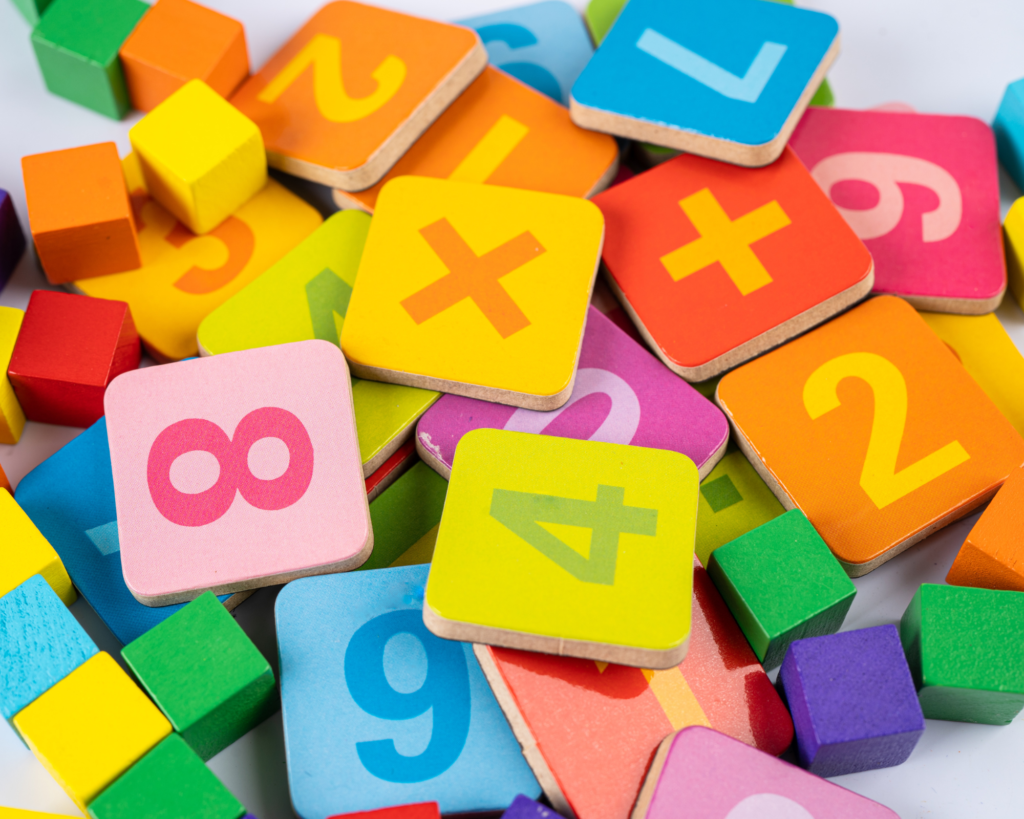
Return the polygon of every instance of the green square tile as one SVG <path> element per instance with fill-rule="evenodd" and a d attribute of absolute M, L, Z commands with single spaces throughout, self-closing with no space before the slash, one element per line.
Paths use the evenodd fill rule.
<path fill-rule="evenodd" d="M 797 639 L 834 633 L 839 630 L 856 593 L 855 587 L 820 536 L 800 510 L 792 510 L 718 548 L 711 554 L 708 571 L 765 669 L 779 666 L 790 643 Z"/>
<path fill-rule="evenodd" d="M 140 0 L 54 0 L 32 33 L 32 42 L 47 88 L 52 92 L 114 119 L 121 119 L 130 108 L 123 70 L 117 52 L 150 6 Z"/>
<path fill-rule="evenodd" d="M 88 805 L 88 813 L 94 819 L 200 819 L 238 819 L 246 813 L 245 808 L 227 789 L 179 735 L 171 734 L 147 754 Z"/>
<path fill-rule="evenodd" d="M 267 661 L 232 617 L 211 592 L 207 592 L 125 647 L 121 653 L 141 684 L 165 714 L 175 729 L 204 760 L 209 759 L 271 715 L 279 705 L 273 673 Z"/>
<path fill-rule="evenodd" d="M 928 718 L 1000 725 L 1008 724 L 1024 707 L 1024 593 L 932 584 L 923 584 L 916 593 L 900 623 L 901 638 L 916 685 L 924 716 Z"/>

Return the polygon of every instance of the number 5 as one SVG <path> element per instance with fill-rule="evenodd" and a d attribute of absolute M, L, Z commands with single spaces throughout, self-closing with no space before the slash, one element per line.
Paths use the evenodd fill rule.
<path fill-rule="evenodd" d="M 954 441 L 896 473 L 896 463 L 905 427 L 908 401 L 905 379 L 897 367 L 880 355 L 861 352 L 842 355 L 827 362 L 814 371 L 804 386 L 803 401 L 812 421 L 840 406 L 836 390 L 839 382 L 848 377 L 862 379 L 872 388 L 875 404 L 871 432 L 860 480 L 860 485 L 879 510 L 946 473 L 970 457 L 958 441 Z"/>

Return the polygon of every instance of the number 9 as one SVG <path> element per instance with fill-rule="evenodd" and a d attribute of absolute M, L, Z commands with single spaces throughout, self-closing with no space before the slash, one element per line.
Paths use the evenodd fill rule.
<path fill-rule="evenodd" d="M 464 649 L 460 643 L 439 639 L 425 628 L 419 610 L 398 610 L 381 615 L 366 623 L 355 632 L 346 650 L 344 664 L 345 681 L 356 704 L 366 712 L 381 719 L 410 720 L 432 709 L 432 734 L 426 749 L 418 756 L 404 756 L 398 753 L 393 739 L 356 742 L 356 751 L 365 768 L 377 778 L 396 783 L 411 783 L 424 781 L 440 775 L 458 759 L 467 739 L 470 722 L 470 694 L 468 670 Z M 397 692 L 388 682 L 383 666 L 384 650 L 391 637 L 405 632 L 417 638 L 427 654 L 427 678 L 418 690 L 410 693 Z"/>

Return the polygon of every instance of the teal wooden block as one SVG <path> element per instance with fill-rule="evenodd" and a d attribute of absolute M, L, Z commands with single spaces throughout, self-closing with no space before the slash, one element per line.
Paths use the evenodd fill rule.
<path fill-rule="evenodd" d="M 50 4 L 52 0 L 12 0 L 13 4 L 30 24 L 35 25 Z"/>
<path fill-rule="evenodd" d="M 207 592 L 125 647 L 121 654 L 141 684 L 164 713 L 175 729 L 204 760 L 208 760 L 272 714 L 279 707 L 274 674 L 267 661 L 213 594 Z"/>
<path fill-rule="evenodd" d="M 1024 78 L 1009 84 L 997 112 L 993 126 L 995 133 L 999 160 L 1016 183 L 1018 187 L 1024 190 Z"/>
<path fill-rule="evenodd" d="M 856 588 L 802 511 L 792 509 L 711 552 L 708 571 L 766 671 L 780 665 L 789 645 L 797 639 L 835 633 L 839 630 L 856 594 Z"/>
<path fill-rule="evenodd" d="M 129 98 L 118 51 L 150 6 L 140 0 L 53 0 L 32 34 L 33 47 L 47 88 L 54 93 L 114 119 L 121 119 L 129 109 Z"/>
<path fill-rule="evenodd" d="M 227 789 L 179 735 L 170 734 L 88 805 L 89 816 L 95 819 L 214 819 L 240 819 L 246 812 L 245 808 Z"/>
<path fill-rule="evenodd" d="M 900 634 L 925 718 L 1001 725 L 1009 724 L 1024 707 L 1024 593 L 922 583 L 900 621 Z"/>
<path fill-rule="evenodd" d="M 38 574 L 0 598 L 0 713 L 8 720 L 99 651 L 96 645 L 45 580 Z"/>

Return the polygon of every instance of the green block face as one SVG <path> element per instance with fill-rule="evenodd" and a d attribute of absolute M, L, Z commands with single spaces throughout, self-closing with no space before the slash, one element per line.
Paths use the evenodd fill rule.
<path fill-rule="evenodd" d="M 798 639 L 834 633 L 839 630 L 856 593 L 855 587 L 824 542 L 802 512 L 793 509 L 715 550 L 710 557 L 708 571 L 759 659 L 767 670 L 780 665 L 790 643 Z"/>
<path fill-rule="evenodd" d="M 901 638 L 916 685 L 924 716 L 928 718 L 1000 725 L 1008 724 L 1024 707 L 1024 593 L 932 584 L 922 584 L 900 622 Z"/>
<path fill-rule="evenodd" d="M 95 819 L 169 819 L 173 817 L 189 817 L 193 819 L 238 819 L 246 813 L 245 809 L 178 734 L 171 734 L 120 777 L 88 806 L 89 815 Z"/>
<path fill-rule="evenodd" d="M 122 655 L 140 682 L 174 727 L 203 760 L 208 760 L 272 714 L 279 705 L 273 672 L 264 657 L 213 594 L 207 592 L 124 648 Z"/>
<path fill-rule="evenodd" d="M 138 0 L 54 0 L 32 33 L 33 46 L 48 89 L 52 92 L 114 119 L 121 119 L 129 109 L 129 100 L 122 68 L 118 54 L 120 48 L 150 6 Z"/>
<path fill-rule="evenodd" d="M 12 0 L 15 6 L 30 24 L 35 25 L 50 4 L 51 0 Z"/>
<path fill-rule="evenodd" d="M 584 18 L 593 40 L 596 45 L 600 44 L 618 17 L 625 5 L 627 0 L 590 0 L 584 12 Z"/>

